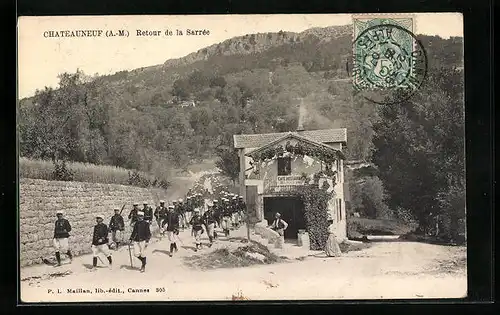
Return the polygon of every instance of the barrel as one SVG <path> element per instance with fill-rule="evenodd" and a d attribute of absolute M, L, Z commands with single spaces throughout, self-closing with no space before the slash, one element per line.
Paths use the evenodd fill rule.
<path fill-rule="evenodd" d="M 308 234 L 305 229 L 299 229 L 298 231 L 297 240 L 298 240 L 297 244 L 299 247 L 303 247 L 304 245 L 304 241 L 306 238 L 308 239 Z M 307 235 L 307 237 L 306 236 L 304 235 Z"/>
<path fill-rule="evenodd" d="M 302 247 L 306 249 L 310 249 L 310 241 L 309 234 L 306 232 L 305 231 L 302 235 Z"/>

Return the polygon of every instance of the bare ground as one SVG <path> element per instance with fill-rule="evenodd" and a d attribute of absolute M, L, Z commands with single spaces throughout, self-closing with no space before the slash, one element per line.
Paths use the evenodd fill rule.
<path fill-rule="evenodd" d="M 26 302 L 49 301 L 122 301 L 215 300 L 248 299 L 252 300 L 273 299 L 362 299 L 462 297 L 466 295 L 466 269 L 465 248 L 406 242 L 375 243 L 369 248 L 348 252 L 339 258 L 313 257 L 272 264 L 260 264 L 237 268 L 215 268 L 210 270 L 193 268 L 193 264 L 186 264 L 194 255 L 207 254 L 222 248 L 235 249 L 243 245 L 238 241 L 220 238 L 215 246 L 195 252 L 189 232 L 181 232 L 182 243 L 178 243 L 180 251 L 172 258 L 168 256 L 169 243 L 165 238 L 150 245 L 146 273 L 138 272 L 139 260 L 132 258 L 135 267 L 131 268 L 129 254 L 125 247 L 114 253 L 114 267 L 110 269 L 101 262 L 98 271 L 88 271 L 92 261 L 91 255 L 79 256 L 70 264 L 60 267 L 42 266 L 26 267 L 21 270 L 21 299 Z M 95 293 L 95 288 L 107 289 L 112 288 L 121 289 L 121 293 Z M 67 289 L 87 289 L 94 293 L 67 293 Z M 132 293 L 128 289 L 148 289 L 150 292 Z M 232 234 L 244 234 L 244 229 Z"/>

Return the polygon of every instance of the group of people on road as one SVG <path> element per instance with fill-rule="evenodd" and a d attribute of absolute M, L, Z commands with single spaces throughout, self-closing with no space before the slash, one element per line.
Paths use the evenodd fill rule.
<path fill-rule="evenodd" d="M 122 244 L 132 245 L 134 256 L 141 261 L 140 271 L 144 273 L 147 260 L 146 255 L 146 250 L 152 235 L 151 226 L 155 219 L 161 236 L 166 235 L 170 244 L 169 254 L 172 258 L 173 253 L 178 251 L 177 242 L 180 229 L 191 227 L 191 234 L 194 239 L 195 251 L 202 249 L 201 236 L 206 230 L 209 240 L 209 248 L 217 237 L 215 227 L 221 227 L 226 236 L 229 236 L 231 228 L 236 228 L 240 226 L 246 213 L 246 205 L 242 196 L 226 193 L 208 203 L 201 194 L 191 194 L 186 197 L 186 202 L 182 199 L 174 200 L 167 206 L 164 200 L 160 200 L 155 210 L 145 201 L 141 210 L 138 203 L 134 203 L 128 217 L 132 231 L 128 242 L 124 242 L 125 223 L 122 214 L 123 209 L 115 208 L 108 225 L 104 224 L 104 215 L 100 214 L 95 215 L 96 223 L 93 230 L 91 247 L 93 255 L 92 270 L 96 269 L 100 253 L 107 257 L 110 269 L 113 262 L 110 249 L 116 249 Z M 56 211 L 57 218 L 54 231 L 54 243 L 57 266 L 61 266 L 61 252 L 67 255 L 71 263 L 73 256 L 70 249 L 68 240 L 71 227 L 69 221 L 64 217 L 64 211 Z M 112 241 L 108 240 L 111 233 Z"/>

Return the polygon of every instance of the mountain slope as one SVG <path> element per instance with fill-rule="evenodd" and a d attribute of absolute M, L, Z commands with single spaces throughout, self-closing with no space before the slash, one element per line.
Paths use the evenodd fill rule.
<path fill-rule="evenodd" d="M 346 36 L 352 35 L 352 25 L 346 25 L 344 26 L 334 26 L 323 28 L 312 28 L 300 33 L 290 32 L 265 33 L 249 34 L 242 36 L 229 39 L 217 44 L 206 47 L 181 58 L 168 60 L 163 64 L 168 67 L 190 64 L 197 61 L 207 60 L 214 56 L 245 55 L 249 54 L 260 53 L 271 48 L 283 45 L 289 43 L 296 43 L 304 41 L 312 37 L 318 38 L 322 41 L 329 41 Z"/>
<path fill-rule="evenodd" d="M 109 164 L 155 172 L 171 166 L 184 167 L 191 161 L 212 157 L 220 149 L 231 145 L 232 134 L 293 130 L 297 127 L 298 105 L 302 103 L 307 112 L 305 125 L 306 129 L 348 127 L 348 156 L 354 159 L 367 159 L 371 151 L 371 124 L 375 118 L 375 107 L 370 103 L 353 95 L 346 67 L 351 61 L 352 30 L 349 25 L 307 30 L 301 33 L 284 32 L 248 35 L 227 40 L 219 44 L 206 47 L 183 58 L 167 61 L 163 64 L 97 77 L 93 82 L 85 83 L 77 75 L 73 85 L 68 79 L 58 91 L 50 91 L 39 94 L 33 98 L 20 101 L 20 140 L 21 154 L 30 157 L 41 157 L 48 150 L 57 151 L 71 160 Z M 418 36 L 428 51 L 430 72 L 437 71 L 442 67 L 451 68 L 462 65 L 462 38 L 444 40 L 438 37 Z M 60 134 L 50 129 L 50 125 L 61 125 Z M 196 107 L 181 107 L 184 101 L 194 102 Z M 43 105 L 32 106 L 33 102 Z M 50 112 L 51 120 L 46 119 Z"/>

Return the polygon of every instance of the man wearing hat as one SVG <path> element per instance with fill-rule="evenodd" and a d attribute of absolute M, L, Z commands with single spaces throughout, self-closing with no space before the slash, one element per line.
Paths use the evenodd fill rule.
<path fill-rule="evenodd" d="M 130 212 L 128 216 L 128 218 L 130 221 L 130 226 L 134 226 L 136 221 L 137 221 L 137 214 L 139 211 L 139 207 L 138 209 L 139 204 L 137 202 L 133 204 L 133 208 Z"/>
<path fill-rule="evenodd" d="M 230 229 L 232 213 L 229 202 L 229 200 L 225 198 L 223 198 L 222 207 L 222 228 L 224 232 L 226 237 L 228 237 L 230 233 Z"/>
<path fill-rule="evenodd" d="M 94 227 L 92 243 L 93 261 L 93 269 L 97 268 L 97 264 L 98 254 L 101 252 L 107 257 L 109 264 L 110 269 L 112 265 L 112 260 L 111 253 L 108 246 L 108 228 L 103 222 L 103 215 L 96 215 L 96 221 L 97 223 Z"/>
<path fill-rule="evenodd" d="M 112 240 L 117 246 L 121 244 L 123 242 L 124 220 L 121 214 L 120 213 L 120 209 L 118 208 L 114 208 L 114 215 L 110 218 L 109 228 L 112 234 Z"/>
<path fill-rule="evenodd" d="M 153 217 L 153 211 L 151 207 L 149 206 L 147 201 L 144 201 L 143 203 L 143 207 L 142 212 L 144 212 L 144 220 L 150 224 L 152 223 Z"/>
<path fill-rule="evenodd" d="M 174 209 L 178 214 L 179 216 L 179 220 L 180 220 L 179 224 L 182 229 L 185 229 L 186 225 L 185 210 L 185 206 L 183 203 L 183 199 L 181 198 L 178 199 L 177 207 L 178 208 Z"/>
<path fill-rule="evenodd" d="M 288 225 L 282 218 L 281 220 L 281 215 L 278 211 L 275 215 L 275 219 L 271 225 L 270 228 L 277 232 L 280 235 L 281 239 L 281 243 L 284 244 L 284 231 L 287 229 Z"/>
<path fill-rule="evenodd" d="M 197 194 L 196 194 L 192 197 L 193 203 L 193 208 L 200 208 L 202 207 L 200 195 L 198 192 Z"/>
<path fill-rule="evenodd" d="M 215 237 L 214 231 L 216 223 L 216 219 L 214 215 L 213 207 L 209 207 L 207 211 L 203 214 L 203 220 L 206 228 L 210 243 L 209 247 L 211 247 L 213 243 L 213 241 Z"/>
<path fill-rule="evenodd" d="M 239 212 L 240 222 L 241 223 L 243 223 L 246 219 L 247 213 L 247 209 L 246 204 L 243 198 L 244 197 L 240 195 L 239 197 L 238 195 L 238 202 L 237 207 Z"/>
<path fill-rule="evenodd" d="M 221 227 L 221 223 L 222 215 L 220 206 L 217 199 L 215 199 L 212 201 L 213 205 L 212 207 L 214 214 L 214 216 L 216 220 L 218 226 Z"/>
<path fill-rule="evenodd" d="M 141 273 L 145 271 L 146 259 L 146 249 L 148 244 L 151 237 L 150 224 L 144 220 L 144 212 L 140 211 L 137 214 L 137 220 L 134 225 L 133 230 L 130 237 L 130 241 L 133 242 L 133 248 L 134 256 L 140 260 L 142 264 L 140 269 Z"/>
<path fill-rule="evenodd" d="M 61 210 L 56 212 L 57 219 L 55 223 L 54 235 L 53 239 L 53 243 L 55 250 L 55 254 L 57 262 L 57 266 L 61 266 L 61 261 L 60 252 L 66 253 L 70 260 L 71 263 L 72 259 L 72 254 L 69 248 L 69 244 L 68 240 L 69 236 L 69 232 L 71 231 L 71 225 L 67 219 L 63 218 L 64 212 Z"/>
<path fill-rule="evenodd" d="M 230 205 L 230 209 L 231 213 L 232 223 L 233 228 L 237 228 L 239 225 L 239 214 L 237 206 L 237 198 L 238 197 L 234 196 L 231 198 Z"/>
<path fill-rule="evenodd" d="M 188 226 L 190 220 L 192 216 L 192 211 L 193 213 L 194 208 L 196 208 L 195 203 L 194 205 L 195 200 L 191 196 L 187 196 L 186 200 L 185 209 L 185 221 Z"/>
<path fill-rule="evenodd" d="M 190 221 L 189 223 L 191 224 L 192 228 L 192 234 L 194 235 L 196 248 L 195 247 L 195 251 L 202 248 L 201 239 L 201 235 L 203 232 L 203 218 L 201 217 L 199 209 L 195 209 L 194 212 L 193 216 Z"/>
<path fill-rule="evenodd" d="M 174 206 L 168 206 L 168 212 L 167 210 L 166 220 L 163 222 L 167 224 L 167 226 L 166 230 L 168 239 L 170 243 L 170 249 L 169 254 L 171 258 L 175 249 L 176 253 L 178 250 L 176 243 L 176 241 L 175 236 L 179 234 L 179 214 L 175 211 Z"/>
<path fill-rule="evenodd" d="M 164 232 L 163 228 L 166 222 L 165 221 L 167 213 L 167 209 L 164 204 L 165 202 L 164 200 L 160 200 L 160 204 L 155 210 L 154 215 L 156 219 L 160 232 L 160 234 L 163 234 Z"/>

